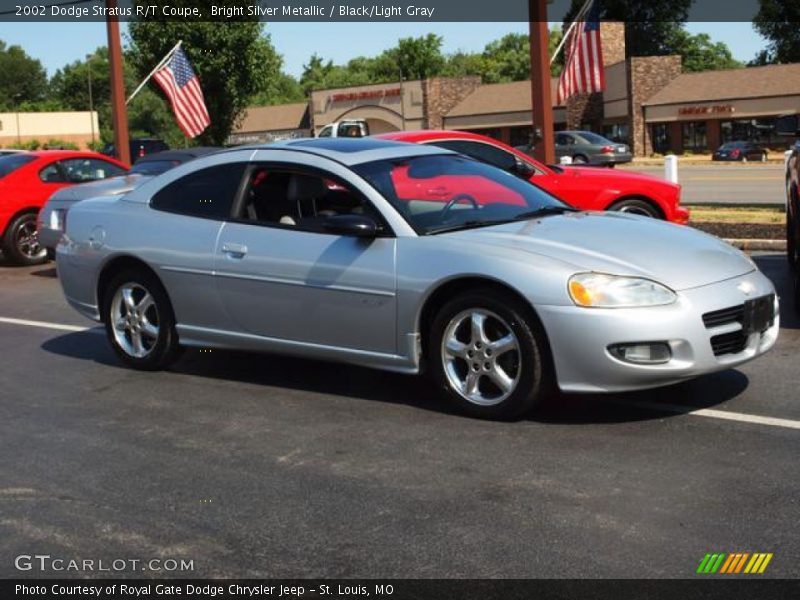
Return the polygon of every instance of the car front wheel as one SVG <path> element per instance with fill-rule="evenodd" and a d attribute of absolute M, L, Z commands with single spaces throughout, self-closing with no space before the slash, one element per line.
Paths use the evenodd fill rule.
<path fill-rule="evenodd" d="M 466 414 L 487 419 L 506 420 L 518 418 L 541 403 L 550 390 L 550 379 L 545 358 L 547 349 L 542 328 L 529 317 L 525 306 L 511 295 L 491 289 L 481 289 L 460 295 L 441 308 L 432 324 L 429 350 L 433 376 L 450 401 Z"/>
<path fill-rule="evenodd" d="M 39 243 L 36 225 L 36 215 L 32 213 L 26 213 L 15 218 L 8 226 L 5 233 L 2 246 L 4 255 L 14 264 L 27 266 L 40 264 L 47 261 L 47 253 L 45 248 Z"/>
<path fill-rule="evenodd" d="M 107 337 L 116 354 L 125 365 L 142 370 L 157 370 L 165 368 L 174 361 L 178 354 L 179 348 L 174 316 L 167 294 L 155 276 L 144 270 L 134 270 L 121 273 L 113 277 L 107 288 L 103 313 Z"/>
<path fill-rule="evenodd" d="M 652 218 L 661 218 L 661 214 L 655 206 L 646 200 L 634 198 L 619 201 L 610 206 L 608 210 L 640 215 Z"/>

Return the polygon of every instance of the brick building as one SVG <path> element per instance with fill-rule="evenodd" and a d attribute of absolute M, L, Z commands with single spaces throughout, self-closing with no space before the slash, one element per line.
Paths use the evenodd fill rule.
<path fill-rule="evenodd" d="M 774 148 L 787 144 L 773 133 L 776 116 L 800 112 L 800 64 L 682 74 L 681 56 L 626 57 L 623 23 L 604 22 L 601 26 L 606 84 L 604 93 L 574 96 L 563 106 L 553 106 L 555 130 L 580 129 L 596 131 L 615 141 L 628 143 L 638 157 L 658 152 L 708 151 L 727 141 L 746 139 Z M 348 118 L 366 119 L 372 133 L 421 128 L 466 130 L 494 137 L 512 145 L 526 145 L 532 131 L 531 81 L 481 85 L 478 77 L 459 78 L 442 78 L 313 91 L 309 103 L 284 107 L 261 107 L 252 109 L 231 140 L 269 141 L 265 132 L 279 130 L 286 135 L 314 135 L 329 123 Z M 556 102 L 557 79 L 552 80 L 552 99 Z"/>

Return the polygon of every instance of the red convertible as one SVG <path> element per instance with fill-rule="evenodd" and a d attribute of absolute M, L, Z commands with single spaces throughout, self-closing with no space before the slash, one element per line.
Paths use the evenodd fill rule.
<path fill-rule="evenodd" d="M 547 166 L 535 160 L 526 154 L 492 138 L 467 132 L 432 130 L 387 133 L 375 136 L 382 139 L 434 145 L 451 150 L 515 173 L 581 210 L 612 210 L 633 213 L 683 224 L 688 223 L 689 211 L 680 206 L 680 186 L 645 174 L 587 167 Z"/>
<path fill-rule="evenodd" d="M 67 186 L 108 178 L 126 173 L 128 169 L 123 163 L 94 152 L 45 150 L 33 152 L 17 153 L 0 157 L 0 239 L 5 259 L 15 264 L 28 265 L 44 262 L 47 256 L 46 249 L 38 243 L 36 220 L 37 213 L 54 192 Z"/>

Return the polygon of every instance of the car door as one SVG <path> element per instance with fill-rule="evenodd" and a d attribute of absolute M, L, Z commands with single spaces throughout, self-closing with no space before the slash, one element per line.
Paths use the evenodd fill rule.
<path fill-rule="evenodd" d="M 266 164 L 252 164 L 235 218 L 223 225 L 215 251 L 215 266 L 217 289 L 228 316 L 238 330 L 245 333 L 269 338 L 324 346 L 393 354 L 397 353 L 396 326 L 395 239 L 386 228 L 384 235 L 370 239 L 327 233 L 322 226 L 326 218 L 335 214 L 368 214 L 380 219 L 367 200 L 339 179 L 294 165 Z"/>
<path fill-rule="evenodd" d="M 572 150 L 572 146 L 574 143 L 574 139 L 569 134 L 561 133 L 557 133 L 555 137 L 555 141 L 556 157 L 559 159 L 564 156 L 571 156 Z"/>

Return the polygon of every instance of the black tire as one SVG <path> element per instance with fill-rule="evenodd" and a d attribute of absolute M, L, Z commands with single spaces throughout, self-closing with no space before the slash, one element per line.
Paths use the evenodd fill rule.
<path fill-rule="evenodd" d="M 798 249 L 796 235 L 796 227 L 791 216 L 791 212 L 787 212 L 786 225 L 787 255 L 787 259 L 791 267 L 796 269 L 800 268 L 798 264 Z"/>
<path fill-rule="evenodd" d="M 102 309 L 101 313 L 105 326 L 108 341 L 121 361 L 127 366 L 140 370 L 152 371 L 164 369 L 177 359 L 180 349 L 173 310 L 167 294 L 160 282 L 153 274 L 144 269 L 135 269 L 121 272 L 112 277 L 103 294 Z M 152 308 L 146 310 L 145 315 L 147 323 L 156 325 L 157 335 L 150 339 L 140 331 L 140 343 L 144 344 L 147 354 L 142 356 L 135 356 L 118 342 L 118 335 L 133 345 L 133 333 L 129 331 L 122 333 L 115 329 L 115 296 L 124 287 L 136 287 L 134 294 L 140 289 L 150 294 L 153 301 Z M 137 300 L 142 301 L 143 293 Z"/>
<path fill-rule="evenodd" d="M 588 164 L 589 160 L 587 156 L 580 154 L 572 157 L 573 163 L 574 164 Z"/>
<path fill-rule="evenodd" d="M 795 311 L 800 315 L 800 271 L 796 270 L 794 274 L 794 301 Z"/>
<path fill-rule="evenodd" d="M 28 266 L 41 264 L 47 261 L 46 249 L 38 244 L 38 236 L 36 232 L 36 213 L 25 213 L 18 216 L 10 222 L 3 236 L 2 245 L 3 253 L 7 260 L 13 264 L 23 266 Z"/>
<path fill-rule="evenodd" d="M 658 219 L 663 218 L 659 210 L 650 202 L 644 199 L 630 198 L 616 202 L 607 209 L 613 211 L 626 212 Z"/>
<path fill-rule="evenodd" d="M 429 371 L 437 386 L 452 404 L 461 411 L 473 417 L 495 420 L 515 420 L 540 405 L 552 391 L 552 377 L 546 336 L 537 320 L 530 315 L 530 309 L 512 295 L 492 288 L 479 288 L 459 295 L 439 309 L 428 333 L 426 348 Z M 461 394 L 450 381 L 443 351 L 443 341 L 454 320 L 473 310 L 491 313 L 503 320 L 494 324 L 506 326 L 516 336 L 517 348 L 512 352 L 496 355 L 494 359 L 499 363 L 502 355 L 512 361 L 516 366 L 504 370 L 510 376 L 513 372 L 516 384 L 504 399 L 492 405 L 483 405 L 470 400 Z M 471 365 L 467 361 L 491 360 L 484 358 L 457 359 L 465 376 Z M 478 381 L 499 391 L 488 373 L 480 373 Z M 490 316 L 485 324 L 487 328 L 492 325 Z"/>

